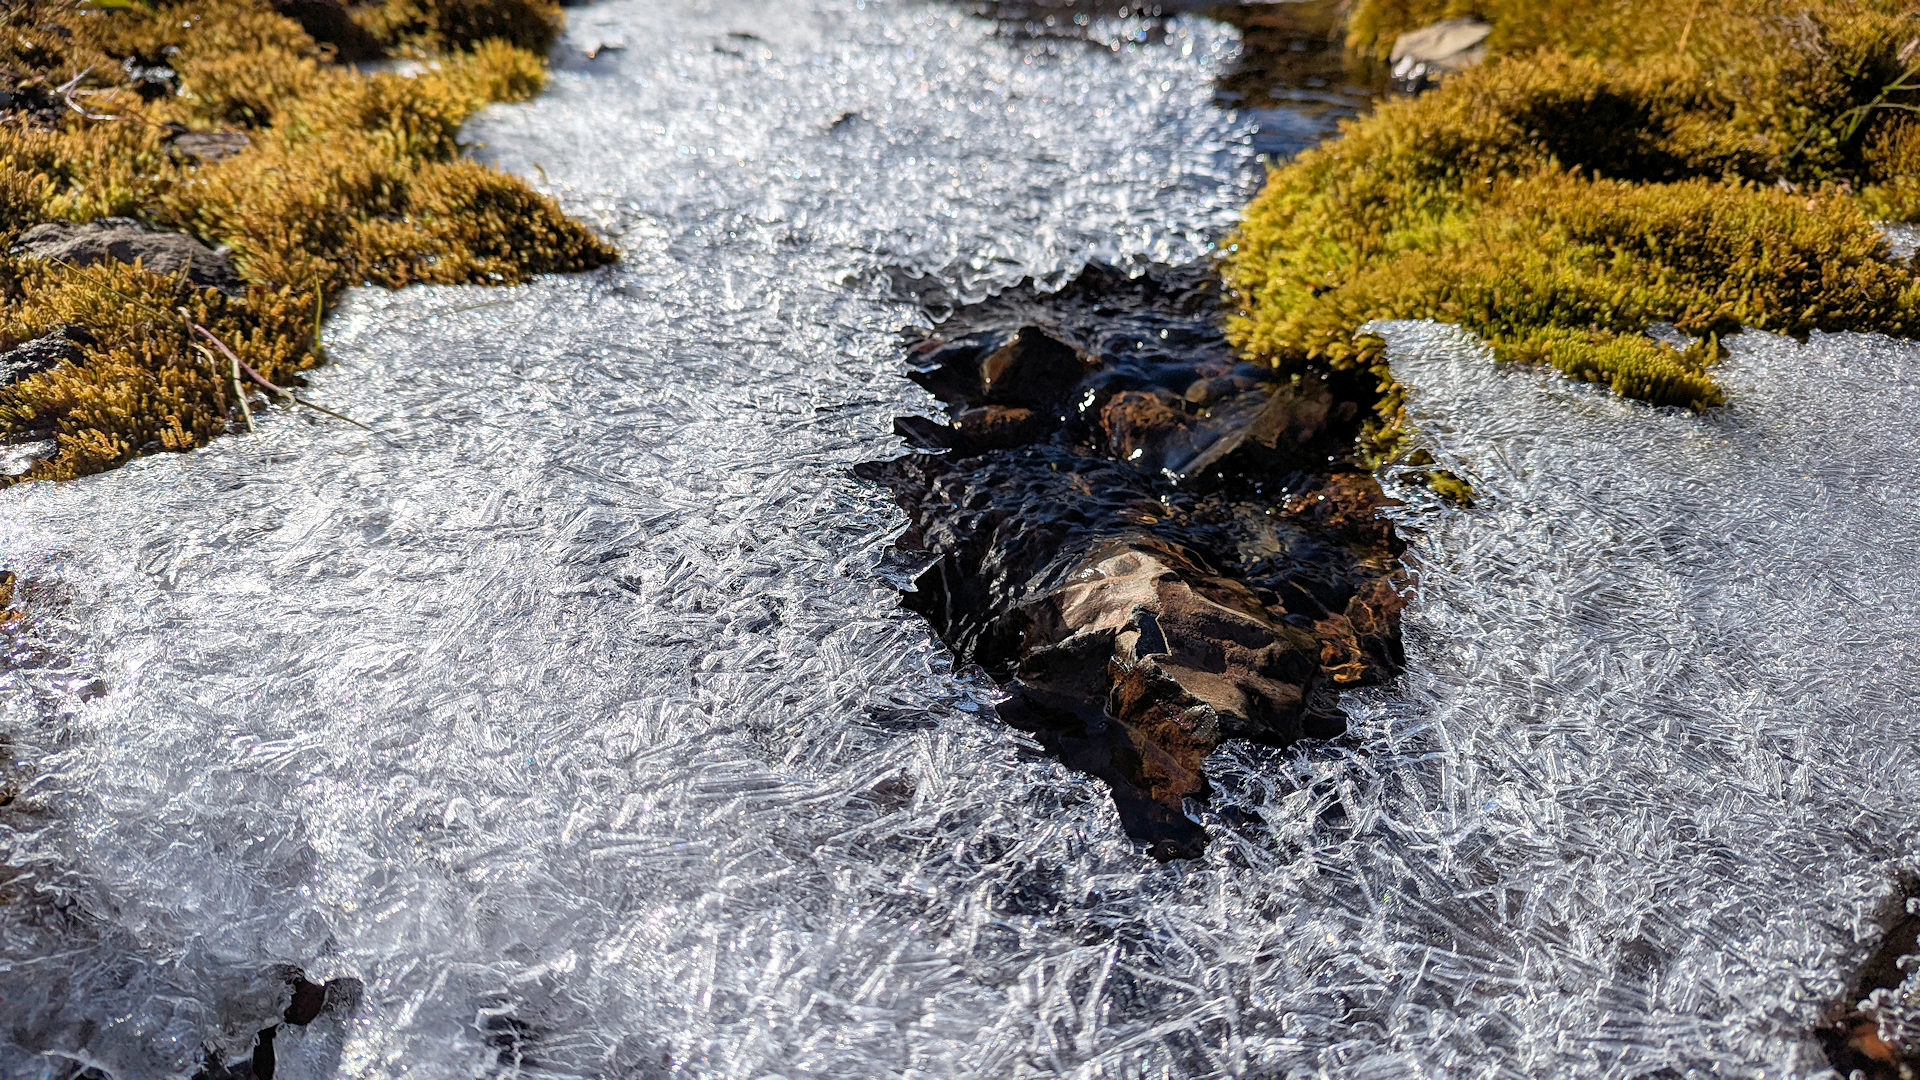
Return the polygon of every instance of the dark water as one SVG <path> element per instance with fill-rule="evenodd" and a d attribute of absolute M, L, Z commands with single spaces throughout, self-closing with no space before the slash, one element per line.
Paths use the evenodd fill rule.
<path fill-rule="evenodd" d="M 1344 47 L 1344 4 L 1336 0 L 1236 4 L 1197 0 L 1167 3 L 1128 3 L 1109 0 L 987 0 L 970 5 L 974 11 L 995 21 L 1004 35 L 1044 42 L 1088 42 L 1109 48 L 1125 43 L 1180 47 L 1170 21 L 1183 14 L 1211 19 L 1234 27 L 1242 41 L 1240 54 L 1216 82 L 1218 103 L 1245 116 L 1256 125 L 1252 144 L 1257 153 L 1277 162 L 1322 141 L 1336 130 L 1339 121 L 1365 111 L 1376 98 L 1391 91 L 1387 65 L 1349 54 Z"/>
<path fill-rule="evenodd" d="M 1386 501 L 1374 479 L 1347 458 L 1374 389 L 1370 377 L 1300 384 L 1239 362 L 1221 334 L 1217 289 L 1206 265 L 1129 274 L 1095 265 L 1058 291 L 1042 292 L 1028 284 L 949 313 L 911 352 L 915 380 L 947 404 L 947 423 L 903 416 L 900 432 L 924 451 L 860 471 L 891 489 L 914 522 L 903 548 L 931 561 L 904 602 L 930 619 L 959 657 L 985 666 L 1013 695 L 997 708 L 1002 719 L 1034 734 L 1054 757 L 1106 781 L 1129 832 L 1162 857 L 1193 857 L 1205 846 L 1205 830 L 1185 814 L 1185 802 L 1208 797 L 1203 760 L 1228 736 L 1279 744 L 1341 733 L 1338 693 L 1390 678 L 1399 664 L 1398 542 L 1374 510 Z M 1035 663 L 1034 606 L 1106 551 L 1132 545 L 1167 561 L 1173 580 L 1235 595 L 1255 619 L 1191 632 L 1193 652 L 1214 653 L 1210 632 L 1297 635 L 1297 657 L 1268 672 L 1284 685 L 1229 717 L 1176 715 L 1139 707 L 1126 664 L 1104 648 Z M 1234 670 L 1223 655 L 1202 662 L 1212 671 Z"/>

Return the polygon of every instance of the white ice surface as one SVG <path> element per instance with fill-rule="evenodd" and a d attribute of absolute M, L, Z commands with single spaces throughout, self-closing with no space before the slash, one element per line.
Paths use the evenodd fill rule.
<path fill-rule="evenodd" d="M 1663 1066 L 1745 1076 L 1819 1073 L 1804 1032 L 1838 991 L 1895 861 L 1914 856 L 1916 632 L 1920 353 L 1866 337 L 1736 341 L 1731 408 L 1708 418 L 1659 413 L 1530 372 L 1504 373 L 1444 329 L 1392 331 L 1417 414 L 1483 498 L 1474 511 L 1409 510 L 1425 575 L 1403 687 L 1357 702 L 1356 749 L 1222 750 L 1205 859 L 1159 866 L 1126 840 L 1102 786 L 1052 763 L 990 716 L 988 685 L 954 670 L 923 623 L 897 608 L 886 553 L 901 517 L 846 467 L 891 452 L 890 417 L 928 402 L 902 379 L 894 329 L 912 313 L 876 289 L 884 267 L 943 273 L 973 291 L 1103 258 L 1194 259 L 1249 193 L 1245 130 L 1209 105 L 1231 34 L 1196 19 L 1176 47 L 1034 55 L 940 6 L 851 0 L 632 0 L 570 11 L 572 48 L 621 45 L 566 64 L 542 99 L 487 114 L 469 134 L 619 238 L 627 259 L 610 271 L 516 288 L 357 292 L 334 321 L 314 397 L 382 429 L 392 445 L 312 415 L 270 414 L 262 432 L 79 482 L 0 494 L 0 565 L 22 574 L 31 622 L 0 681 L 0 724 L 26 788 L 0 821 L 0 1076 L 73 1076 L 84 1063 L 128 1080 L 191 1070 L 208 1039 L 241 1051 L 274 1010 L 271 964 L 367 983 L 355 1017 L 280 1038 L 280 1076 L 891 1076 L 1643 1076 Z"/>

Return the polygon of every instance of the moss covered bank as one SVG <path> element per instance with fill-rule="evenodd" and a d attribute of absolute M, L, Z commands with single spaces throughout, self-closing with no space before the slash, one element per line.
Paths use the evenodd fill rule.
<path fill-rule="evenodd" d="M 1913 265 L 1894 261 L 1874 221 L 1920 219 L 1920 2 L 1901 0 L 1358 0 L 1349 17 L 1349 47 L 1384 56 L 1398 34 L 1442 18 L 1479 17 L 1491 23 L 1491 59 L 1418 98 L 1392 100 L 1345 126 L 1342 136 L 1272 172 L 1234 239 L 1224 269 L 1236 310 L 1228 333 L 1246 356 L 1283 369 L 1373 370 L 1382 392 L 1364 450 L 1376 460 L 1405 453 L 1401 405 L 1378 339 L 1358 332 L 1374 318 L 1434 318 L 1464 325 L 1489 339 L 1499 359 L 1542 364 L 1653 403 L 1706 408 L 1724 399 L 1713 375 L 1721 336 L 1748 327 L 1797 335 L 1820 329 L 1920 334 L 1920 280 Z M 1670 323 L 1696 342 L 1680 349 L 1646 334 L 1657 323 Z"/>
<path fill-rule="evenodd" d="M 61 360 L 0 387 L 0 440 L 53 440 L 52 452 L 10 480 L 69 478 L 109 468 L 142 453 L 196 447 L 241 421 L 241 397 L 319 363 L 316 332 L 321 311 L 347 284 L 513 283 L 542 272 L 582 269 L 612 261 L 613 250 L 520 181 L 461 157 L 456 135 L 463 120 L 486 103 L 522 99 L 539 89 L 560 13 L 548 0 L 394 0 L 348 8 L 328 0 L 15 0 L 0 17 L 0 350 L 56 339 Z M 230 256 L 237 278 L 218 288 L 122 261 L 41 258 L 16 246 L 31 226 L 110 217 L 137 219 L 129 227 L 181 231 Z M 348 65 L 382 57 L 409 60 L 405 65 Z"/>

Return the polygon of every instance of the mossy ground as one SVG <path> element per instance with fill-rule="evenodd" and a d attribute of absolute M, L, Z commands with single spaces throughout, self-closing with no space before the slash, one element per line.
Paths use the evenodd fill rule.
<path fill-rule="evenodd" d="M 1405 452 L 1400 403 L 1378 340 L 1358 332 L 1370 319 L 1431 317 L 1460 324 L 1488 338 L 1500 359 L 1545 364 L 1650 403 L 1707 408 L 1724 400 L 1713 374 L 1721 336 L 1749 327 L 1797 335 L 1818 329 L 1920 335 L 1920 280 L 1913 265 L 1893 261 L 1874 221 L 1920 219 L 1920 1 L 1882 0 L 1358 0 L 1349 18 L 1350 47 L 1383 54 L 1398 33 L 1446 17 L 1476 14 L 1492 22 L 1494 58 L 1418 98 L 1387 101 L 1325 145 L 1272 172 L 1234 239 L 1223 270 L 1238 307 L 1228 334 L 1246 355 L 1283 368 L 1372 369 L 1380 378 L 1379 416 L 1363 449 L 1377 459 Z M 1685 350 L 1659 343 L 1645 332 L 1663 321 L 1700 340 Z"/>
<path fill-rule="evenodd" d="M 127 265 L 65 266 L 0 254 L 0 348 L 76 323 L 94 336 L 83 358 L 0 389 L 0 440 L 55 435 L 57 451 L 18 479 L 63 479 L 107 469 L 144 452 L 188 449 L 230 429 L 238 414 L 232 367 L 197 348 L 190 322 L 207 328 L 268 379 L 281 384 L 320 361 L 315 334 L 320 313 L 348 284 L 514 284 L 538 273 L 584 269 L 613 260 L 612 249 L 520 181 L 461 157 L 457 134 L 461 122 L 486 103 L 524 98 L 539 89 L 559 15 L 549 0 L 396 0 L 350 9 L 350 31 L 424 65 L 418 73 L 364 72 L 337 62 L 337 51 L 262 0 L 93 0 L 16 0 L 0 18 L 0 79 L 14 106 L 0 115 L 0 253 L 33 223 L 126 215 L 230 248 L 246 288 L 230 296 Z M 169 140 L 183 130 L 242 131 L 250 145 L 230 158 L 203 165 L 170 151 Z"/>

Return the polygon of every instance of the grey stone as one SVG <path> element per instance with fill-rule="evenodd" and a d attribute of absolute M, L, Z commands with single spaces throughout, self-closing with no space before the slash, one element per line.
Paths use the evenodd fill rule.
<path fill-rule="evenodd" d="M 237 293 L 243 286 L 227 254 L 213 250 L 185 233 L 156 229 L 129 218 L 103 218 L 82 224 L 47 223 L 34 226 L 21 235 L 13 253 L 82 267 L 108 261 L 131 263 L 138 261 L 145 269 L 168 275 L 184 272 L 192 284 Z"/>
<path fill-rule="evenodd" d="M 1446 20 L 1402 34 L 1395 40 L 1390 57 L 1394 79 L 1404 84 L 1419 86 L 1428 84 L 1442 76 L 1463 70 L 1484 60 L 1487 54 L 1486 42 L 1491 32 L 1491 25 L 1477 18 L 1467 17 Z"/>
<path fill-rule="evenodd" d="M 219 131 L 215 132 L 185 132 L 174 137 L 168 144 L 170 151 L 174 157 L 203 164 L 211 164 L 236 155 L 250 146 L 250 139 L 246 134 L 236 131 Z"/>
<path fill-rule="evenodd" d="M 0 386 L 10 385 L 32 375 L 52 368 L 63 362 L 75 364 L 81 363 L 84 357 L 80 346 L 95 343 L 92 335 L 76 326 L 69 325 L 0 353 Z"/>

